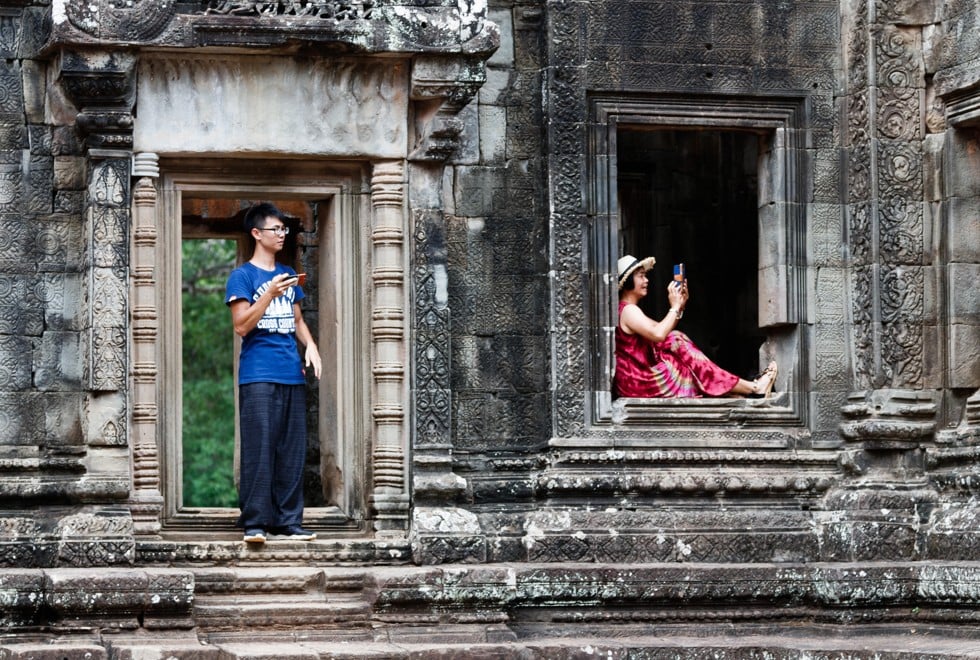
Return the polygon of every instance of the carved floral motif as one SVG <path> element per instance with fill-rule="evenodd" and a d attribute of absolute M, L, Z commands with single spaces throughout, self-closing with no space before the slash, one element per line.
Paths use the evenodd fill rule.
<path fill-rule="evenodd" d="M 372 19 L 375 2 L 368 0 L 353 2 L 337 0 L 212 0 L 204 12 L 208 14 L 219 14 L 265 16 L 289 16 L 308 17 L 340 21 Z"/>

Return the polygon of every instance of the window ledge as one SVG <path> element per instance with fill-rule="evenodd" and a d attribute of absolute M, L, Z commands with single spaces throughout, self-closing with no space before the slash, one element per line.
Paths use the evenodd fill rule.
<path fill-rule="evenodd" d="M 711 422 L 729 422 L 752 418 L 757 419 L 776 416 L 781 417 L 790 411 L 788 393 L 778 393 L 768 399 L 735 397 L 729 398 L 619 398 L 611 403 L 611 421 L 615 424 L 646 424 L 663 421 L 700 423 Z"/>

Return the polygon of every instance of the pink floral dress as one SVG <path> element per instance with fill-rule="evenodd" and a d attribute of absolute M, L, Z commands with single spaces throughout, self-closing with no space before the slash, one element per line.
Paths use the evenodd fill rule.
<path fill-rule="evenodd" d="M 618 322 L 615 334 L 616 344 L 615 348 L 616 364 L 613 385 L 613 395 L 617 397 L 631 397 L 648 398 L 722 396 L 729 392 L 738 382 L 739 377 L 715 365 L 685 334 L 679 331 L 672 331 L 664 341 L 655 343 L 637 334 L 626 334 Z M 619 307 L 620 316 L 628 303 L 620 300 Z"/>

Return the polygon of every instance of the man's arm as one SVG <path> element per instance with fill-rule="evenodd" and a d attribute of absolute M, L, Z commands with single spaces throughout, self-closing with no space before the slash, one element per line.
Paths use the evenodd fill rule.
<path fill-rule="evenodd" d="M 244 298 L 239 298 L 232 300 L 228 303 L 231 311 L 234 331 L 243 338 L 256 327 L 273 300 L 284 293 L 290 287 L 281 283 L 290 277 L 285 274 L 279 274 L 274 277 L 271 284 L 254 303 Z"/>
<path fill-rule="evenodd" d="M 317 379 L 320 378 L 322 364 L 320 355 L 311 333 L 303 318 L 299 303 L 294 303 L 293 307 L 297 337 L 305 347 L 305 365 L 308 367 L 312 365 Z"/>

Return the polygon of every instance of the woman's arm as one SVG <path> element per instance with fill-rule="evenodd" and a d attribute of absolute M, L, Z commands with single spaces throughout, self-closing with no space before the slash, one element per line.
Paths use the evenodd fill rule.
<path fill-rule="evenodd" d="M 620 323 L 626 333 L 635 333 L 655 343 L 664 341 L 670 332 L 675 329 L 686 305 L 688 297 L 687 286 L 671 282 L 668 286 L 668 297 L 671 307 L 664 319 L 658 322 L 645 315 L 641 309 L 635 304 L 626 305 L 623 309 L 620 318 Z"/>

